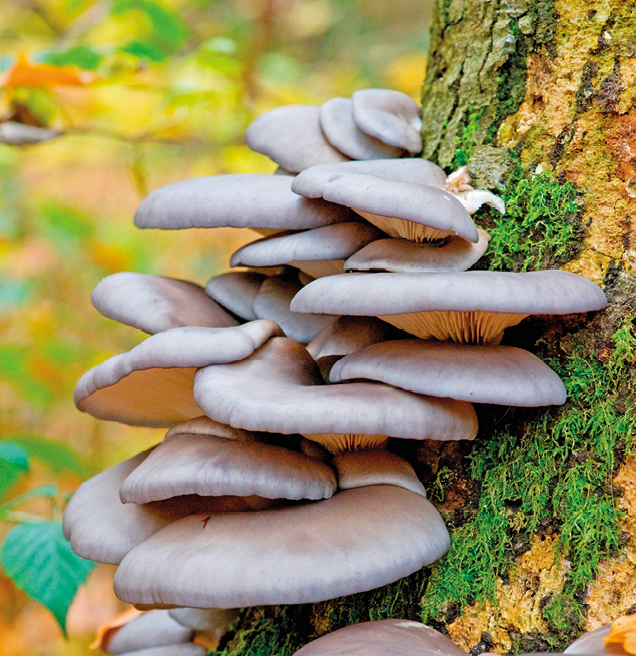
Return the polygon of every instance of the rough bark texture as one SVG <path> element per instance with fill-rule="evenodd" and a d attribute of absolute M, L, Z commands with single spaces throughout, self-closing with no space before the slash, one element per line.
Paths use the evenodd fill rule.
<path fill-rule="evenodd" d="M 504 195 L 507 215 L 485 210 L 475 217 L 492 235 L 488 256 L 479 265 L 486 269 L 519 271 L 562 267 L 586 276 L 604 286 L 610 302 L 608 310 L 588 317 L 533 317 L 508 332 L 505 342 L 527 348 L 547 360 L 565 380 L 570 399 L 564 408 L 533 411 L 480 407 L 480 434 L 474 444 L 430 443 L 402 446 L 450 526 L 452 551 L 439 564 L 377 591 L 312 605 L 246 609 L 218 652 L 224 656 L 288 656 L 307 641 L 353 622 L 394 617 L 422 620 L 445 632 L 472 654 L 490 650 L 502 653 L 560 650 L 580 634 L 636 607 L 636 458 L 631 455 L 636 424 L 633 406 L 636 287 L 633 269 L 636 252 L 636 101 L 636 14 L 633 2 L 564 0 L 437 0 L 423 97 L 424 155 L 449 169 L 468 163 L 475 181 Z"/>

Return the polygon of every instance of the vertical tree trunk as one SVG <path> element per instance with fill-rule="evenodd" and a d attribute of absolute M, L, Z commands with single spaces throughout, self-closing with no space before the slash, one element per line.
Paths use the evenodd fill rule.
<path fill-rule="evenodd" d="M 474 653 L 560 650 L 580 634 L 636 607 L 636 459 L 630 455 L 636 426 L 633 404 L 636 287 L 632 270 L 636 253 L 636 167 L 636 15 L 633 2 L 561 0 L 436 0 L 427 73 L 423 92 L 424 156 L 449 169 L 468 164 L 477 186 L 488 187 L 505 196 L 507 215 L 483 210 L 475 219 L 492 234 L 490 249 L 480 266 L 496 270 L 520 271 L 562 267 L 603 284 L 610 303 L 607 310 L 590 317 L 533 317 L 507 332 L 506 342 L 530 349 L 549 361 L 566 382 L 570 400 L 563 408 L 544 410 L 479 409 L 481 432 L 474 444 L 436 443 L 404 446 L 452 531 L 452 550 L 440 563 L 380 590 L 313 605 L 250 609 L 243 613 L 238 629 L 220 652 L 227 656 L 286 656 L 314 637 L 355 622 L 396 616 L 420 620 L 447 632 L 460 645 Z"/>

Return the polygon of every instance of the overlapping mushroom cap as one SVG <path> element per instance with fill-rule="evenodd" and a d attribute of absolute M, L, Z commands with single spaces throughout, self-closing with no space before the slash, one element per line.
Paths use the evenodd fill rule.
<path fill-rule="evenodd" d="M 219 304 L 241 319 L 248 321 L 252 321 L 258 318 L 253 312 L 253 303 L 257 296 L 263 283 L 268 276 L 252 271 L 239 271 L 226 273 L 212 278 L 206 283 L 205 292 Z"/>

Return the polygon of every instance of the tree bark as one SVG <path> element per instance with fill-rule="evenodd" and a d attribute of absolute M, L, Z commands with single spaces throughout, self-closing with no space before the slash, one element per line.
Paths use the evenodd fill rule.
<path fill-rule="evenodd" d="M 488 187 L 506 198 L 507 214 L 480 210 L 475 221 L 492 234 L 489 252 L 479 266 L 495 270 L 522 271 L 563 267 L 603 285 L 609 301 L 607 310 L 587 316 L 532 317 L 508 332 L 504 341 L 535 352 L 557 370 L 567 385 L 569 400 L 563 408 L 531 410 L 480 407 L 480 435 L 473 444 L 429 443 L 402 446 L 451 529 L 452 551 L 438 564 L 376 591 L 311 605 L 247 609 L 219 652 L 225 656 L 287 656 L 312 639 L 346 625 L 371 619 L 402 617 L 426 622 L 445 632 L 467 651 L 480 652 L 560 651 L 585 630 L 592 629 L 636 607 L 636 459 L 632 455 L 636 421 L 633 407 L 636 228 L 636 49 L 636 15 L 633 2 L 561 0 L 436 0 L 426 78 L 423 91 L 424 155 L 449 170 L 468 163 L 476 186 Z"/>

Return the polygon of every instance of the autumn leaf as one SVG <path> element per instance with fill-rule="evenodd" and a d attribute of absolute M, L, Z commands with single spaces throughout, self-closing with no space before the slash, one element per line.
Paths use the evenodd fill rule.
<path fill-rule="evenodd" d="M 0 86 L 7 87 L 30 86 L 52 87 L 57 86 L 82 86 L 93 82 L 97 76 L 91 73 L 67 66 L 59 66 L 51 64 L 43 64 L 30 62 L 26 54 L 22 53 L 17 56 L 15 64 L 6 72 L 0 81 Z"/>

